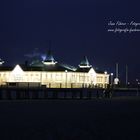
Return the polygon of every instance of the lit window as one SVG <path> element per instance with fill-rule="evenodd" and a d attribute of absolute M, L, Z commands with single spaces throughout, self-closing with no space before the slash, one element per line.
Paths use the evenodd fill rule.
<path fill-rule="evenodd" d="M 105 82 L 107 82 L 107 77 L 105 77 Z"/>
<path fill-rule="evenodd" d="M 62 79 L 62 75 L 60 74 L 56 74 L 56 80 L 60 81 Z"/>
<path fill-rule="evenodd" d="M 97 77 L 97 82 L 101 83 L 102 81 L 102 77 Z"/>

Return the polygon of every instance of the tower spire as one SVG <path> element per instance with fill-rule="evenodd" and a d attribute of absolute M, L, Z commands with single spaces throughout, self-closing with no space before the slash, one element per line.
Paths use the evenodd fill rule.
<path fill-rule="evenodd" d="M 79 65 L 80 68 L 88 68 L 92 66 L 90 65 L 88 60 L 86 55 L 85 57 L 84 55 L 84 57 L 80 64 Z"/>
<path fill-rule="evenodd" d="M 57 63 L 54 58 L 52 54 L 52 52 L 50 48 L 47 53 L 46 59 L 42 62 L 45 64 L 56 64 Z"/>

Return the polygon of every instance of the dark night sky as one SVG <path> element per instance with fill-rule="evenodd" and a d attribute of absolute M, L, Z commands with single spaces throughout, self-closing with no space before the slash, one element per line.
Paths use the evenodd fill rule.
<path fill-rule="evenodd" d="M 87 55 L 91 64 L 95 67 L 111 72 L 115 72 L 115 63 L 118 62 L 120 67 L 120 73 L 121 79 L 124 79 L 125 71 L 125 65 L 128 64 L 129 72 L 129 79 L 134 81 L 136 78 L 140 78 L 140 63 L 139 59 L 140 47 L 140 32 L 130 33 L 113 33 L 107 32 L 108 26 L 108 21 L 118 21 L 129 22 L 131 21 L 140 22 L 139 6 L 140 4 L 135 0 L 132 1 L 128 0 L 105 0 L 107 1 L 99 0 L 72 0 L 68 1 L 64 0 L 49 0 L 51 1 L 43 0 L 5 0 L 2 2 L 0 2 L 0 57 L 4 60 L 9 64 L 14 64 L 23 62 L 28 58 L 24 55 L 31 53 L 37 47 L 39 52 L 44 53 L 48 50 L 49 46 L 49 40 L 51 40 L 51 45 L 55 58 L 59 62 L 64 62 L 73 65 L 77 66 L 85 54 Z"/>

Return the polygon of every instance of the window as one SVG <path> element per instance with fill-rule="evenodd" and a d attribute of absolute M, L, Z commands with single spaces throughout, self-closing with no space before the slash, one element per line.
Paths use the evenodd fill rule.
<path fill-rule="evenodd" d="M 105 84 L 107 81 L 107 77 L 105 77 Z"/>
<path fill-rule="evenodd" d="M 56 74 L 56 78 L 54 78 L 58 81 L 61 81 L 62 77 L 62 75 L 60 74 Z"/>
<path fill-rule="evenodd" d="M 81 80 L 83 82 L 85 78 L 84 76 L 80 76 L 79 80 L 80 78 L 80 82 Z"/>
<path fill-rule="evenodd" d="M 100 83 L 101 83 L 103 78 L 100 76 L 101 77 L 97 77 L 97 82 Z"/>

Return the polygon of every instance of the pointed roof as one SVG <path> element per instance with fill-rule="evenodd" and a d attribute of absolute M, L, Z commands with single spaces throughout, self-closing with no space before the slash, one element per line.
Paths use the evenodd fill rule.
<path fill-rule="evenodd" d="M 53 64 L 57 63 L 54 58 L 50 49 L 47 53 L 46 59 L 42 62 L 45 64 Z"/>
<path fill-rule="evenodd" d="M 64 72 L 67 70 L 69 72 L 70 71 L 74 71 L 77 69 L 73 67 L 72 66 L 63 64 L 57 63 L 53 65 L 52 64 L 48 64 L 38 63 L 39 64 L 28 65 L 30 66 L 20 65 L 23 70 L 26 71 L 48 71 L 48 72 L 50 71 L 59 72 L 57 71 Z"/>
<path fill-rule="evenodd" d="M 19 75 L 23 74 L 23 72 L 22 68 L 18 65 L 16 65 L 13 70 L 12 73 L 15 75 Z"/>
<path fill-rule="evenodd" d="M 4 62 L 0 57 L 0 64 L 1 66 Z"/>
<path fill-rule="evenodd" d="M 91 68 L 93 66 L 90 65 L 88 60 L 86 56 L 84 56 L 84 57 L 80 64 L 79 65 L 80 68 Z"/>
<path fill-rule="evenodd" d="M 30 65 L 31 66 L 40 66 L 41 65 L 42 67 L 43 63 L 39 60 L 35 60 L 31 62 Z"/>
<path fill-rule="evenodd" d="M 70 71 L 76 71 L 76 68 L 72 66 L 66 64 L 62 64 L 61 62 L 61 64 L 56 62 L 52 54 L 51 50 L 50 49 L 47 53 L 46 57 L 44 61 L 37 60 L 32 62 L 29 66 L 26 65 L 25 67 L 23 64 L 23 69 L 26 71 L 31 71 L 29 70 L 36 71 L 67 71 L 65 70 Z"/>

